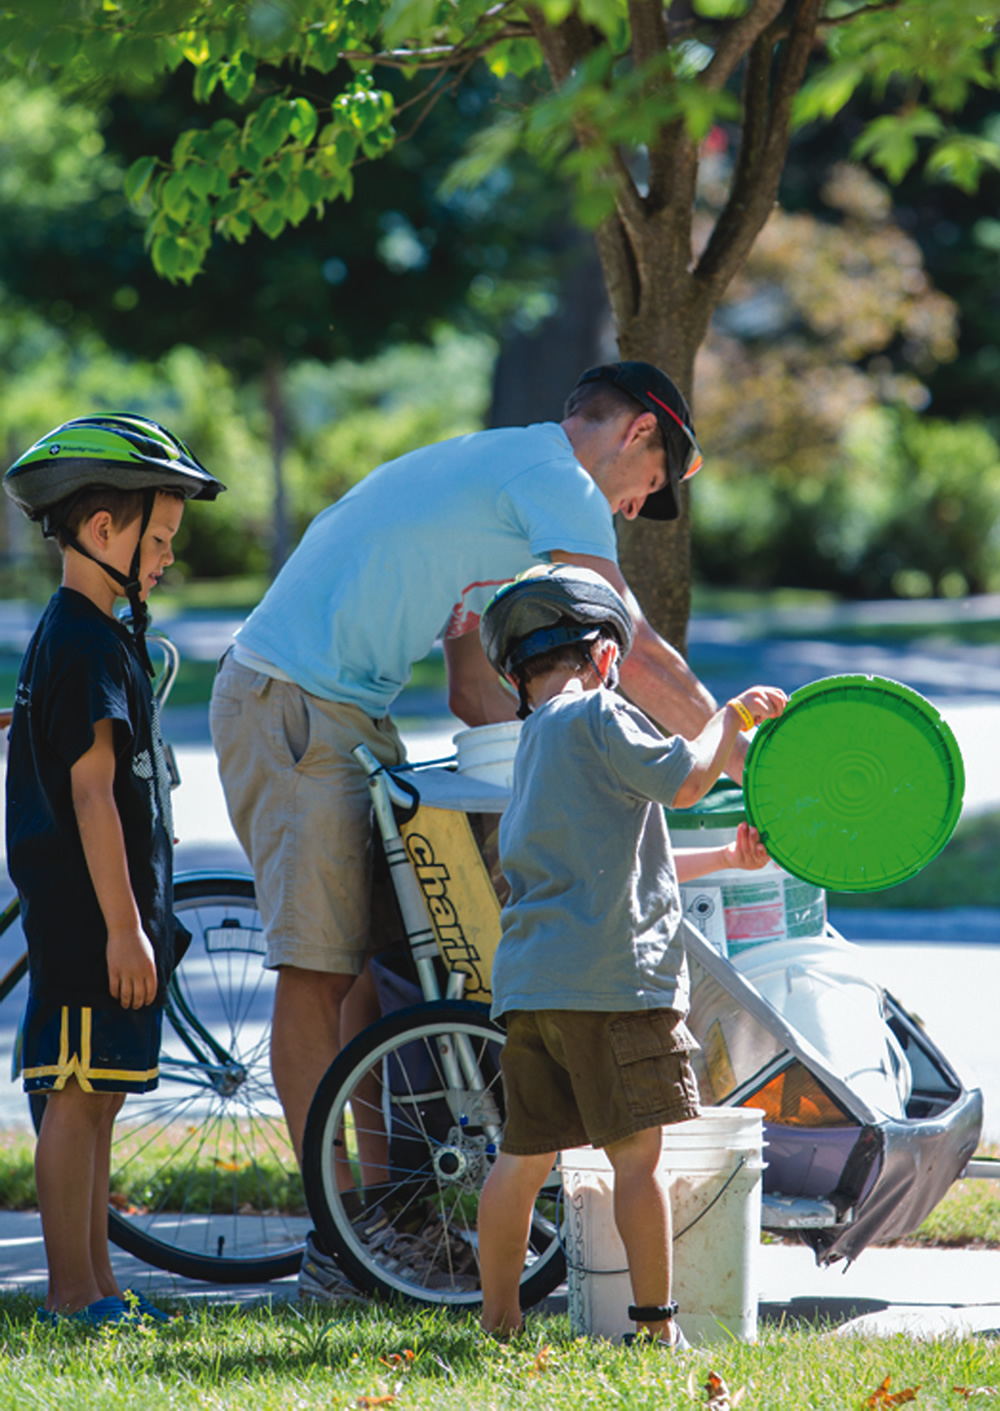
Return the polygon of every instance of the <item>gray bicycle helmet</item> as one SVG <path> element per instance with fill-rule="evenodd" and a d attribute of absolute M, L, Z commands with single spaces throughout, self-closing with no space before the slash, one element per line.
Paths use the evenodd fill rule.
<path fill-rule="evenodd" d="M 485 653 L 493 668 L 518 682 L 522 720 L 528 712 L 526 693 L 518 668 L 531 658 L 564 645 L 588 646 L 603 633 L 612 636 L 619 646 L 621 661 L 631 649 L 634 633 L 631 615 L 622 597 L 599 573 L 571 564 L 535 568 L 498 590 L 485 608 L 480 621 L 480 637 Z"/>
<path fill-rule="evenodd" d="M 89 415 L 66 422 L 40 439 L 9 468 L 2 481 L 6 493 L 30 519 L 40 523 L 47 538 L 64 528 L 82 491 L 102 487 L 144 492 L 139 537 L 128 576 L 95 558 L 71 535 L 65 535 L 68 546 L 93 561 L 119 583 L 131 606 L 133 632 L 143 667 L 152 674 L 144 637 L 149 611 L 140 598 L 139 570 L 141 541 L 148 524 L 157 491 L 170 491 L 194 499 L 213 500 L 226 488 L 201 465 L 184 442 L 156 422 L 138 414 L 125 412 Z"/>

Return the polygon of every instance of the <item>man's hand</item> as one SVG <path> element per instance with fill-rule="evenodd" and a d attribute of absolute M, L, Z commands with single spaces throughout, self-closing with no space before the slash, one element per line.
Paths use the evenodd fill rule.
<path fill-rule="evenodd" d="M 157 975 L 153 948 L 143 930 L 108 931 L 107 956 L 110 992 L 124 1009 L 139 1009 L 153 1002 L 157 992 Z"/>

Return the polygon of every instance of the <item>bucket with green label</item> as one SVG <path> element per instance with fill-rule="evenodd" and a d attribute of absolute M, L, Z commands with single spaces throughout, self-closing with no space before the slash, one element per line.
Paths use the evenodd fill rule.
<path fill-rule="evenodd" d="M 794 877 L 772 860 L 760 871 L 728 870 L 715 872 L 680 887 L 683 915 L 722 956 L 731 956 L 769 941 L 822 936 L 826 930 L 826 895 L 822 886 Z M 698 804 L 689 809 L 665 811 L 673 848 L 722 847 L 734 841 L 739 824 L 746 820 L 742 789 L 727 781 L 719 781 Z"/>

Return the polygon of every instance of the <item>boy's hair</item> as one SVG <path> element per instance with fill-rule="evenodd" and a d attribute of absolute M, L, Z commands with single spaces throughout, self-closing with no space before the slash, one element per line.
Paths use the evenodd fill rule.
<path fill-rule="evenodd" d="M 606 381 L 580 383 L 573 388 L 566 400 L 564 408 L 564 420 L 578 415 L 587 422 L 598 423 L 611 420 L 625 410 L 629 411 L 635 416 L 640 416 L 649 409 L 627 392 Z M 655 430 L 650 439 L 650 445 L 663 449 L 664 445 L 661 429 L 658 421 Z"/>
<path fill-rule="evenodd" d="M 593 665 L 593 660 L 609 644 L 620 650 L 617 640 L 612 634 L 601 633 L 590 642 L 569 644 L 553 648 L 528 658 L 517 667 L 514 675 L 526 684 L 557 669 L 569 669 L 582 672 Z"/>
<path fill-rule="evenodd" d="M 116 530 L 123 529 L 142 516 L 144 505 L 144 491 L 122 489 L 111 486 L 91 486 L 52 508 L 51 515 L 56 526 L 54 536 L 59 547 L 65 550 L 84 524 L 95 514 L 102 510 L 109 512 Z M 185 498 L 178 491 L 162 490 L 157 492 L 178 499 Z"/>

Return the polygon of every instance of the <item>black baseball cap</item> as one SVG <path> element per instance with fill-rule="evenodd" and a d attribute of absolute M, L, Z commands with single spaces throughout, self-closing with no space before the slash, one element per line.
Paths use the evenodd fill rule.
<path fill-rule="evenodd" d="M 697 473 L 702 464 L 702 453 L 695 436 L 688 404 L 672 380 L 658 368 L 646 362 L 630 360 L 598 366 L 585 371 L 578 380 L 576 387 L 592 382 L 605 381 L 623 390 L 656 416 L 666 451 L 667 483 L 663 489 L 648 495 L 639 513 L 643 517 L 664 521 L 676 519 L 680 512 L 680 484 Z"/>

